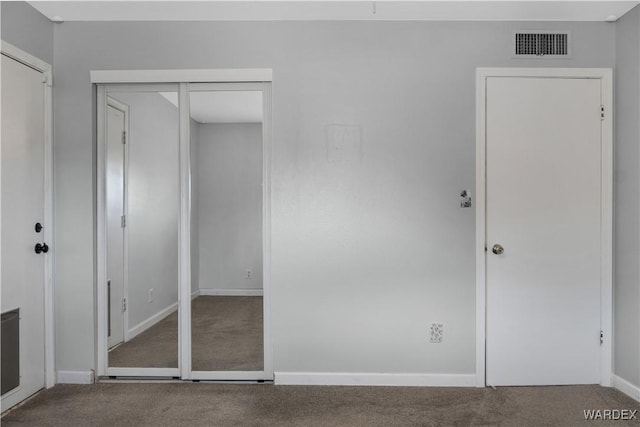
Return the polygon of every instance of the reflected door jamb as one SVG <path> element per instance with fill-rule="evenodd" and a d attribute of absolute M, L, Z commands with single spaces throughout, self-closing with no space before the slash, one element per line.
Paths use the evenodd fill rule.
<path fill-rule="evenodd" d="M 124 115 L 124 128 L 125 134 L 123 142 L 123 210 L 122 214 L 126 217 L 128 212 L 128 193 L 126 190 L 128 187 L 128 179 L 129 175 L 128 170 L 129 165 L 128 160 L 128 149 L 127 138 L 130 133 L 129 128 L 129 108 L 126 104 L 122 103 L 111 97 L 107 97 L 107 105 L 121 111 Z M 122 283 L 122 297 L 124 301 L 128 301 L 128 229 L 123 226 L 123 260 Z M 122 313 L 122 330 L 123 342 L 129 341 L 129 311 L 125 309 Z"/>

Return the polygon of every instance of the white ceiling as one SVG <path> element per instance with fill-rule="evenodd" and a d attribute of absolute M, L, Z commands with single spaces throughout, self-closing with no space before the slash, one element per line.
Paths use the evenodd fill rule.
<path fill-rule="evenodd" d="M 262 122 L 262 113 L 263 109 L 262 96 L 262 92 L 258 91 L 218 91 L 214 92 L 190 92 L 190 112 L 191 118 L 200 123 L 253 123 Z M 177 92 L 161 92 L 160 94 L 177 107 L 178 105 L 178 96 Z"/>
<path fill-rule="evenodd" d="M 640 2 L 636 0 L 567 0 L 563 1 L 547 0 L 530 1 L 518 0 L 485 1 L 481 0 L 415 0 L 411 1 L 397 0 L 354 0 L 306 1 L 294 0 L 274 1 L 268 0 L 248 1 L 244 0 L 164 1 L 101 1 L 30 1 L 29 3 L 50 19 L 55 20 L 59 17 L 66 21 L 228 21 L 244 20 L 253 21 L 278 20 L 419 20 L 506 21 L 595 21 L 616 20 Z"/>

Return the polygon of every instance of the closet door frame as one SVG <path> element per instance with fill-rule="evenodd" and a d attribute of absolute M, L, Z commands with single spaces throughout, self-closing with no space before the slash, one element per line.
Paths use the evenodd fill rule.
<path fill-rule="evenodd" d="M 262 145 L 263 152 L 262 167 L 263 198 L 262 203 L 262 237 L 263 289 L 263 371 L 192 371 L 191 342 L 192 338 L 191 323 L 191 273 L 190 268 L 186 273 L 188 277 L 181 277 L 181 285 L 188 282 L 188 286 L 181 286 L 181 296 L 180 311 L 181 321 L 184 326 L 181 352 L 183 356 L 181 374 L 182 379 L 198 380 L 233 381 L 270 381 L 274 379 L 272 350 L 270 301 L 270 184 L 271 132 L 271 82 L 218 82 L 214 83 L 185 83 L 181 84 L 181 116 L 181 123 L 189 123 L 190 118 L 189 105 L 189 96 L 190 92 L 241 91 L 262 91 L 263 104 Z M 181 127 L 181 163 L 181 170 L 188 170 L 188 176 L 184 177 L 185 183 L 191 175 L 191 166 L 183 163 L 190 163 L 190 126 L 186 125 Z M 182 242 L 181 254 L 189 253 L 189 259 L 184 261 L 190 266 L 190 241 L 191 229 L 181 229 L 188 238 Z M 182 208 L 186 209 L 191 207 L 191 191 L 186 189 L 181 194 L 190 196 L 188 200 L 182 200 Z M 191 210 L 183 218 L 187 223 L 181 226 L 190 226 Z"/>
<path fill-rule="evenodd" d="M 96 371 L 97 377 L 146 377 L 191 380 L 246 381 L 273 381 L 273 355 L 271 325 L 271 214 L 271 188 L 272 102 L 271 95 L 272 69 L 199 69 L 192 70 L 91 70 L 91 82 L 96 91 L 96 253 L 96 320 L 95 325 Z M 205 371 L 191 372 L 191 256 L 190 252 L 191 228 L 191 185 L 189 91 L 189 83 L 198 83 L 199 88 L 210 88 L 214 90 L 260 90 L 263 94 L 263 235 L 264 343 L 264 371 Z M 179 100 L 180 129 L 179 134 L 179 191 L 180 195 L 179 225 L 178 360 L 178 368 L 108 368 L 107 321 L 106 218 L 106 166 L 106 141 L 105 136 L 107 96 L 111 92 L 154 92 L 158 91 L 177 91 Z"/>

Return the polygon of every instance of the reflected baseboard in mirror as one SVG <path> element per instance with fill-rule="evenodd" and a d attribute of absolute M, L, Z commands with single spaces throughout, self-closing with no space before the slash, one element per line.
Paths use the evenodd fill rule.
<path fill-rule="evenodd" d="M 148 329 L 126 342 L 120 344 L 111 349 L 108 354 L 109 367 L 134 367 L 157 368 L 178 368 L 178 313 L 174 310 L 173 312 Z"/>

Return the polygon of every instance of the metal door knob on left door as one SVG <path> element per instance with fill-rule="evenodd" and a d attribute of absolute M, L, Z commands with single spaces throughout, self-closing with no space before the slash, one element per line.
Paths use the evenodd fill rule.
<path fill-rule="evenodd" d="M 35 253 L 38 254 L 43 253 L 47 253 L 49 249 L 48 245 L 45 243 L 39 244 L 41 243 L 37 243 L 35 246 Z"/>
<path fill-rule="evenodd" d="M 495 244 L 492 248 L 492 252 L 497 255 L 500 255 L 504 253 L 504 248 L 499 244 Z"/>

